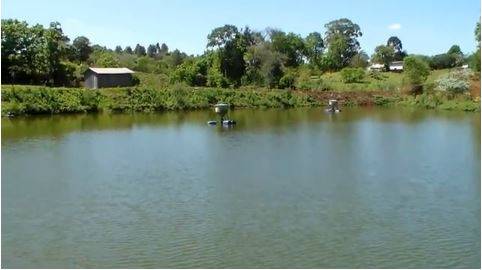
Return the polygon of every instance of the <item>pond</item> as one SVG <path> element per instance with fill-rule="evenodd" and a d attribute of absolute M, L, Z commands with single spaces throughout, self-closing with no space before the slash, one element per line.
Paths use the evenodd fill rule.
<path fill-rule="evenodd" d="M 15 268 L 80 268 L 183 268 L 187 267 L 244 268 L 480 268 L 480 113 L 469 113 L 371 108 L 353 108 L 334 115 L 324 114 L 321 109 L 261 110 L 235 110 L 229 115 L 239 123 L 234 128 L 210 127 L 205 122 L 215 117 L 213 112 L 205 111 L 147 114 L 89 114 L 2 119 L 2 267 Z"/>

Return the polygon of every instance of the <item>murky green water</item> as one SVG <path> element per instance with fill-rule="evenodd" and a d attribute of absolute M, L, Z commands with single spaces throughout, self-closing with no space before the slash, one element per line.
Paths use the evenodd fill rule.
<path fill-rule="evenodd" d="M 447 112 L 368 109 L 350 109 L 332 116 L 321 113 L 320 109 L 297 110 L 237 110 L 230 115 L 240 123 L 233 129 L 206 126 L 206 121 L 214 117 L 211 112 L 117 115 L 76 115 L 2 120 L 2 267 L 107 267 L 127 268 L 214 267 L 247 268 L 256 267 L 387 268 L 480 267 L 480 114 Z"/>

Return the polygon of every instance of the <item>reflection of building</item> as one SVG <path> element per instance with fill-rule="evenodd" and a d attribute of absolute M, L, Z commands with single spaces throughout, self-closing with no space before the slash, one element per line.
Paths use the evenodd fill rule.
<path fill-rule="evenodd" d="M 389 70 L 392 71 L 399 72 L 403 71 L 403 61 L 393 61 L 395 62 L 391 62 L 389 66 Z"/>
<path fill-rule="evenodd" d="M 105 87 L 115 87 L 132 86 L 132 77 L 133 71 L 127 68 L 95 68 L 91 67 L 84 73 L 85 82 L 84 86 L 88 88 L 93 88 L 95 89 Z"/>

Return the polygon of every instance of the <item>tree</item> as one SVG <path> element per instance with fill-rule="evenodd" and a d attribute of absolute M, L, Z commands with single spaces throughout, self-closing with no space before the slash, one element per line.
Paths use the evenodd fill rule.
<path fill-rule="evenodd" d="M 394 36 L 391 36 L 387 41 L 387 46 L 392 47 L 394 50 L 394 61 L 399 61 L 403 60 L 404 56 L 405 58 L 407 54 L 403 49 L 402 43 L 401 41 L 398 37 Z"/>
<path fill-rule="evenodd" d="M 156 45 L 151 44 L 151 45 L 148 46 L 147 51 L 147 56 L 151 57 L 152 58 L 156 56 L 157 54 L 157 50 Z"/>
<path fill-rule="evenodd" d="M 427 78 L 429 74 L 429 70 L 430 70 L 426 63 L 418 58 L 409 56 L 404 59 L 404 72 L 405 76 L 410 84 L 413 86 L 420 86 Z"/>
<path fill-rule="evenodd" d="M 481 42 L 480 23 L 480 19 L 478 23 L 477 21 L 476 27 L 474 32 L 476 41 L 477 43 L 477 49 L 475 53 L 474 52 L 470 58 L 470 65 L 473 70 L 480 72 L 481 60 Z"/>
<path fill-rule="evenodd" d="M 394 60 L 395 56 L 395 52 L 394 47 L 390 46 L 389 46 L 380 45 L 375 48 L 375 52 L 372 56 L 372 61 L 377 63 L 381 63 L 385 65 L 385 70 L 388 71 L 389 69 L 390 63 Z"/>
<path fill-rule="evenodd" d="M 450 67 L 454 67 L 461 66 L 464 62 L 464 55 L 459 46 L 458 45 L 454 45 L 448 50 L 447 54 L 450 56 L 451 60 Z"/>
<path fill-rule="evenodd" d="M 240 83 L 241 78 L 244 74 L 245 70 L 245 63 L 243 59 L 243 56 L 246 50 L 246 45 L 242 36 L 236 27 L 232 25 L 224 25 L 224 26 L 215 28 L 208 36 L 208 41 L 207 48 L 217 48 L 217 52 L 219 61 L 215 63 L 219 65 L 214 68 L 218 68 L 222 75 L 231 81 L 230 82 L 236 85 Z"/>
<path fill-rule="evenodd" d="M 431 59 L 430 63 L 430 67 L 433 69 L 442 69 L 449 68 L 453 67 L 454 59 L 449 54 L 445 53 L 443 54 L 434 55 Z"/>
<path fill-rule="evenodd" d="M 76 55 L 76 59 L 81 62 L 85 62 L 89 57 L 90 53 L 92 52 L 92 48 L 90 47 L 90 43 L 89 39 L 84 36 L 80 36 L 76 38 L 75 38 L 72 45 L 73 45 L 74 51 Z"/>
<path fill-rule="evenodd" d="M 119 67 L 119 61 L 112 53 L 106 52 L 101 52 L 95 63 L 95 66 L 100 67 L 104 67 L 108 68 L 113 67 Z"/>
<path fill-rule="evenodd" d="M 125 47 L 124 52 L 125 50 L 125 53 L 129 54 L 133 54 L 133 51 L 131 47 L 130 46 L 126 46 L 128 47 Z"/>
<path fill-rule="evenodd" d="M 117 47 L 116 45 L 115 51 L 116 53 L 121 54 L 123 52 L 122 47 L 118 45 Z"/>
<path fill-rule="evenodd" d="M 357 54 L 360 49 L 360 45 L 357 38 L 363 36 L 359 26 L 348 19 L 343 18 L 329 22 L 325 26 L 326 30 L 325 37 L 325 44 L 327 44 L 328 50 L 328 57 L 331 67 L 338 69 L 347 66 L 350 62 L 352 57 Z"/>
<path fill-rule="evenodd" d="M 351 61 L 352 56 L 351 58 L 346 57 L 347 53 L 350 49 L 347 40 L 340 35 L 336 35 L 338 36 L 331 38 L 328 51 L 323 55 L 321 62 L 321 69 L 326 71 L 329 70 L 333 71 L 334 70 L 338 70 L 342 68 L 349 63 L 346 61 Z"/>
<path fill-rule="evenodd" d="M 392 47 L 395 51 L 396 52 L 401 52 L 403 48 L 401 40 L 397 37 L 395 36 L 391 36 L 387 41 L 387 46 L 388 46 Z"/>
<path fill-rule="evenodd" d="M 481 38 L 480 23 L 480 19 L 479 22 L 477 22 L 475 30 L 474 30 L 476 42 L 477 42 L 477 47 L 480 51 L 481 45 Z"/>
<path fill-rule="evenodd" d="M 233 42 L 235 38 L 239 35 L 239 32 L 236 26 L 232 25 L 224 25 L 224 26 L 213 29 L 211 33 L 207 36 L 208 40 L 207 47 L 210 48 L 216 47 L 220 48 L 224 46 L 229 42 Z"/>
<path fill-rule="evenodd" d="M 285 62 L 284 55 L 278 52 L 272 50 L 271 45 L 267 43 L 259 43 L 261 44 L 254 45 L 249 48 L 244 57 L 246 64 L 246 73 L 243 78 L 244 84 L 252 84 L 262 86 L 267 86 L 271 88 L 278 87 L 279 81 L 283 76 L 284 72 L 283 71 L 284 68 L 283 63 Z"/>
<path fill-rule="evenodd" d="M 146 51 L 145 47 L 138 44 L 137 44 L 134 50 L 134 53 L 138 56 L 144 56 L 146 55 Z"/>
<path fill-rule="evenodd" d="M 165 43 L 161 43 L 163 44 L 160 47 L 159 52 L 160 56 L 162 56 L 166 55 L 169 51 L 168 47 Z"/>
<path fill-rule="evenodd" d="M 278 30 L 271 30 L 270 35 L 269 33 L 273 51 L 274 50 L 286 56 L 286 62 L 283 64 L 288 67 L 295 67 L 299 66 L 302 62 L 303 53 L 305 52 L 304 42 L 302 38 L 298 35 L 291 33 L 286 34 L 285 32 Z"/>
<path fill-rule="evenodd" d="M 311 32 L 313 33 L 308 34 L 304 41 L 305 45 L 305 54 L 308 60 L 311 65 L 319 67 L 324 47 L 324 44 L 323 39 L 320 33 L 316 32 Z"/>
<path fill-rule="evenodd" d="M 359 68 L 366 68 L 368 65 L 369 56 L 363 51 L 361 51 L 355 55 L 352 59 L 350 63 L 351 68 L 352 67 Z"/>
<path fill-rule="evenodd" d="M 181 53 L 178 49 L 176 49 L 171 53 L 169 61 L 171 67 L 176 67 L 182 63 L 184 58 L 185 58 L 185 54 Z"/>

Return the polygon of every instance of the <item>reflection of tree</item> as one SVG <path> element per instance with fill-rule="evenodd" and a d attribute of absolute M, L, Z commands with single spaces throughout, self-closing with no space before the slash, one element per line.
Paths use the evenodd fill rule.
<path fill-rule="evenodd" d="M 304 108 L 283 110 L 277 109 L 256 110 L 246 109 L 231 110 L 229 114 L 230 118 L 236 120 L 237 124 L 234 128 L 215 127 L 220 133 L 249 131 L 254 132 L 262 132 L 268 130 L 280 134 L 295 129 L 318 124 L 331 123 L 330 129 L 341 137 L 346 132 L 353 132 L 338 124 L 368 120 L 387 123 L 417 124 L 429 119 L 438 119 L 452 121 L 461 121 L 469 118 L 476 122 L 480 117 L 480 113 L 473 117 L 474 113 L 419 110 L 413 110 L 400 108 L 388 109 L 370 108 L 345 108 L 340 114 L 325 114 L 322 108 Z M 183 111 L 177 112 L 147 113 L 119 114 L 82 114 L 20 117 L 12 119 L 2 118 L 2 138 L 6 140 L 28 137 L 51 136 L 56 138 L 61 137 L 71 132 L 103 130 L 124 130 L 131 129 L 135 126 L 180 126 L 187 123 L 197 125 L 206 125 L 206 121 L 217 117 L 213 111 L 200 110 L 188 112 Z M 477 139 L 480 135 L 480 123 L 473 128 Z"/>

